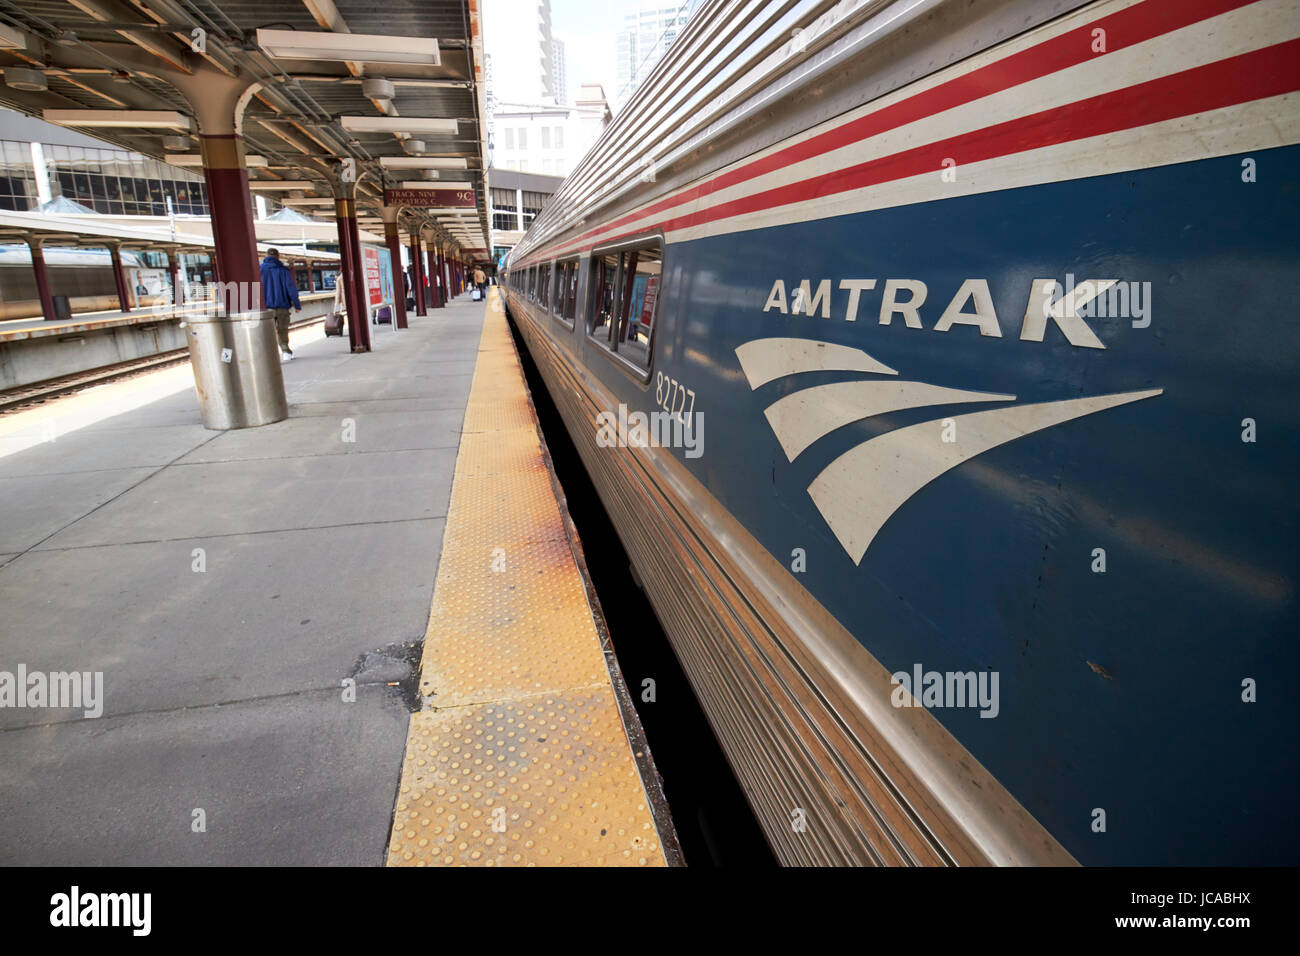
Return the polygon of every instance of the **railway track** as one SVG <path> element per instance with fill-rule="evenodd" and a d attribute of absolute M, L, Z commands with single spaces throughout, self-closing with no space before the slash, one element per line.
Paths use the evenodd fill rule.
<path fill-rule="evenodd" d="M 188 362 L 189 356 L 188 349 L 182 348 L 167 351 L 143 358 L 104 366 L 67 376 L 63 376 L 0 391 L 0 415 L 22 410 L 49 400 L 121 379 Z M 325 316 L 296 320 L 290 324 L 290 331 L 323 322 Z"/>

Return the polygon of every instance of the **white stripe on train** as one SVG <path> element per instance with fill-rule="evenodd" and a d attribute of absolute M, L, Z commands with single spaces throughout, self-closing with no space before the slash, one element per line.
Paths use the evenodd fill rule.
<path fill-rule="evenodd" d="M 655 229 L 658 223 L 891 154 L 1087 98 L 1300 37 L 1297 0 L 1261 0 L 1255 4 L 1224 13 L 930 116 L 718 191 L 699 200 L 639 218 L 613 230 L 601 226 L 548 252 L 548 258 L 625 234 Z M 1134 5 L 1132 1 L 1103 4 L 1068 16 L 769 147 L 688 186 L 643 204 L 642 211 L 760 159 L 845 125 L 966 74 Z M 1016 182 L 993 176 L 1000 184 L 974 190 L 957 189 L 940 178 L 940 170 L 852 192 L 853 198 L 870 191 L 892 191 L 900 184 L 910 184 L 906 202 L 861 205 L 838 194 L 806 202 L 785 204 L 672 232 L 673 239 L 686 239 L 762 227 L 773 219 L 796 222 L 842 214 L 838 211 L 789 217 L 784 213 L 826 208 L 851 212 L 1075 178 L 1065 171 L 1072 165 L 1066 156 L 1056 177 L 1043 177 L 1040 163 L 1028 164 L 1036 171 L 1031 181 Z M 1179 119 L 1097 138 L 1109 141 L 1108 149 L 1130 153 L 1133 162 L 1117 162 L 1118 156 L 1106 157 L 1106 168 L 1082 176 L 1160 165 L 1143 159 L 1145 135 L 1126 138 L 1125 132 L 1178 128 Z M 963 167 L 958 157 L 958 184 L 963 171 L 977 167 L 987 170 L 1001 164 L 1017 170 L 1025 153 L 1015 153 Z M 1247 139 L 1231 152 L 1289 144 Z M 1167 162 L 1182 162 L 1205 155 L 1180 152 Z M 1049 155 L 1070 143 L 1033 152 Z"/>

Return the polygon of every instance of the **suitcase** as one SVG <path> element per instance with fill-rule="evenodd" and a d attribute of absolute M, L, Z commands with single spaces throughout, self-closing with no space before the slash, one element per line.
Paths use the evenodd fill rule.
<path fill-rule="evenodd" d="M 472 301 L 479 301 L 482 299 L 482 295 L 481 290 L 475 287 L 472 292 Z"/>
<path fill-rule="evenodd" d="M 374 324 L 392 324 L 392 309 L 387 305 L 383 305 L 378 308 L 375 313 Z"/>
<path fill-rule="evenodd" d="M 325 320 L 325 332 L 326 336 L 343 336 L 343 315 L 339 312 L 335 311 L 330 313 Z"/>

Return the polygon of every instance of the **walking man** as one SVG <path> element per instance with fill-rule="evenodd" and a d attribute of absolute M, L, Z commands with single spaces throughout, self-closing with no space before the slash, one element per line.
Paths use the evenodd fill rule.
<path fill-rule="evenodd" d="M 296 311 L 302 311 L 296 281 L 292 273 L 280 260 L 277 248 L 270 248 L 261 265 L 261 288 L 264 308 L 272 310 L 280 345 L 282 363 L 289 361 L 294 357 L 289 345 L 290 306 Z"/>
<path fill-rule="evenodd" d="M 473 281 L 480 294 L 480 299 L 485 298 L 487 289 L 487 278 L 486 274 L 482 268 L 476 266 L 473 273 Z"/>

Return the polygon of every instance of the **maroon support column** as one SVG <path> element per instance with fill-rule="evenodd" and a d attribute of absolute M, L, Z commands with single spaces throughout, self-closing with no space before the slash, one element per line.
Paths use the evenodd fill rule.
<path fill-rule="evenodd" d="M 441 250 L 439 246 L 429 250 L 430 270 L 433 278 L 429 287 L 435 308 L 441 308 L 445 306 L 445 290 L 441 275 Z"/>
<path fill-rule="evenodd" d="M 168 250 L 168 265 L 172 286 L 172 300 L 174 306 L 180 306 L 183 299 L 183 288 L 180 280 L 179 271 L 179 258 L 176 250 Z"/>
<path fill-rule="evenodd" d="M 54 321 L 58 318 L 55 313 L 52 294 L 49 284 L 47 271 L 40 240 L 29 240 L 33 268 L 39 297 L 41 304 L 43 319 L 47 321 Z"/>
<path fill-rule="evenodd" d="M 123 269 L 119 244 L 111 243 L 108 247 L 110 254 L 120 311 L 128 314 L 131 310 L 131 303 L 128 288 Z"/>
<path fill-rule="evenodd" d="M 201 151 L 214 241 L 214 259 L 217 281 L 226 286 L 217 293 L 222 305 L 228 313 L 261 308 L 260 274 L 248 177 L 244 162 L 243 138 L 235 134 L 214 135 L 200 134 Z"/>
<path fill-rule="evenodd" d="M 411 251 L 412 255 L 412 277 L 413 292 L 416 302 L 417 315 L 424 317 L 427 311 L 425 292 L 425 273 L 421 240 L 418 231 L 412 237 Z"/>
<path fill-rule="evenodd" d="M 348 327 L 351 350 L 355 352 L 370 352 L 369 318 L 364 289 L 359 237 L 353 198 L 336 198 L 336 219 L 340 240 L 340 254 L 341 278 L 344 282 L 344 293 L 349 315 Z"/>
<path fill-rule="evenodd" d="M 371 351 L 371 345 L 368 298 L 365 282 L 365 273 L 354 200 L 350 200 L 351 214 L 347 223 L 350 232 L 353 274 L 356 280 L 356 294 L 359 305 L 357 330 L 361 339 L 361 348 L 354 347 L 353 351 Z"/>
<path fill-rule="evenodd" d="M 308 260 L 306 264 L 307 280 L 307 291 L 311 293 L 315 292 L 314 279 L 314 261 Z"/>
<path fill-rule="evenodd" d="M 390 259 L 390 269 L 394 294 L 394 321 L 397 328 L 404 329 L 408 327 L 405 299 L 405 292 L 401 262 L 401 248 L 397 225 L 395 220 L 384 222 L 385 240 Z"/>

